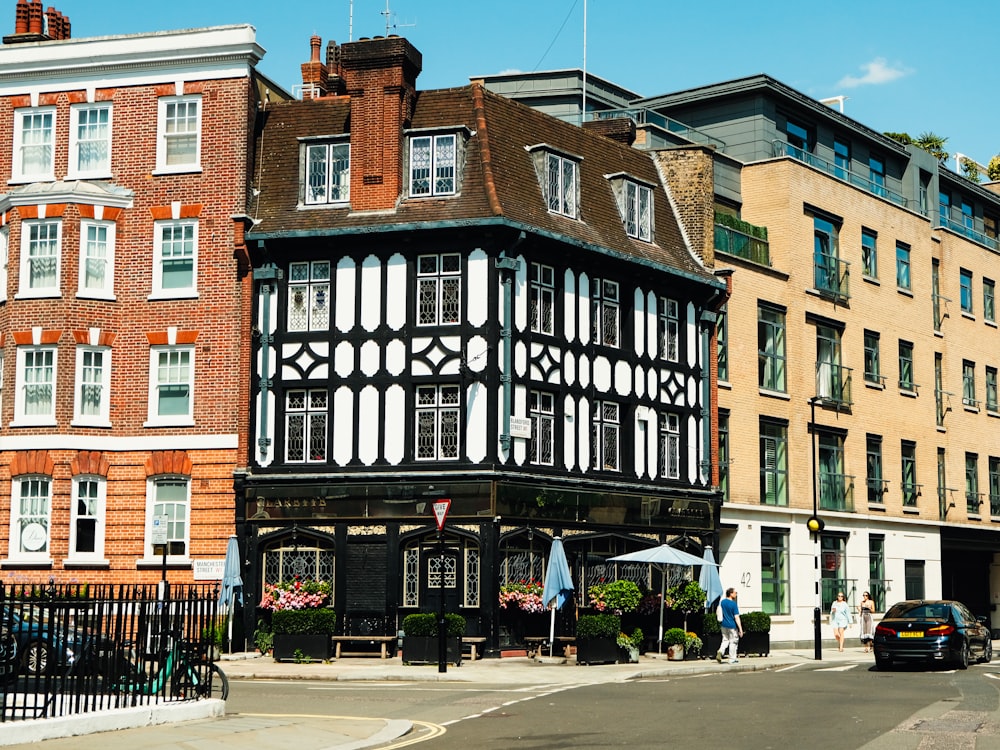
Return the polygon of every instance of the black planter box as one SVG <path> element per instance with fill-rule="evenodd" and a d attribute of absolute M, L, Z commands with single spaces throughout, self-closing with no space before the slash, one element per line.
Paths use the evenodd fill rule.
<path fill-rule="evenodd" d="M 302 655 L 316 661 L 324 661 L 330 659 L 330 639 L 328 635 L 322 634 L 275 634 L 273 642 L 273 658 L 277 661 L 293 661 L 296 657 L 296 650 L 300 651 Z"/>
<path fill-rule="evenodd" d="M 594 664 L 617 663 L 619 656 L 619 648 L 615 639 L 607 638 L 592 638 L 588 639 L 577 639 L 576 645 L 577 649 L 577 664 Z"/>
<path fill-rule="evenodd" d="M 745 632 L 739 641 L 738 648 L 739 655 L 748 655 L 752 654 L 761 656 L 765 656 L 769 655 L 770 649 L 770 632 Z"/>
<path fill-rule="evenodd" d="M 402 646 L 402 659 L 404 664 L 439 664 L 439 638 L 435 636 L 404 636 Z M 447 637 L 446 642 L 446 662 L 460 666 L 462 658 L 462 646 L 460 637 Z"/>
<path fill-rule="evenodd" d="M 702 656 L 713 659 L 721 647 L 722 637 L 721 633 L 709 633 L 701 635 L 703 642 L 701 652 Z"/>

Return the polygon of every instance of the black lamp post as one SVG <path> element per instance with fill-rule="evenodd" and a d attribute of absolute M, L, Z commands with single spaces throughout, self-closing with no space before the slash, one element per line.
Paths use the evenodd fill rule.
<path fill-rule="evenodd" d="M 817 447 L 815 413 L 816 403 L 821 399 L 814 397 L 809 400 L 811 411 L 810 425 L 812 452 L 812 515 L 807 521 L 807 526 L 814 540 L 815 591 L 816 603 L 814 610 L 814 657 L 817 661 L 822 659 L 822 647 L 821 622 L 822 606 L 820 556 L 820 533 L 823 529 L 825 524 L 818 516 L 818 485 L 817 462 Z"/>

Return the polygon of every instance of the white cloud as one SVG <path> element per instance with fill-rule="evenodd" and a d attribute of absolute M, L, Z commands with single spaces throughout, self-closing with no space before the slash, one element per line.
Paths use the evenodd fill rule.
<path fill-rule="evenodd" d="M 913 72 L 912 70 L 898 65 L 889 65 L 885 58 L 879 57 L 859 67 L 866 72 L 861 76 L 855 76 L 849 75 L 842 78 L 835 86 L 842 88 L 853 88 L 864 85 L 879 85 L 889 83 Z"/>

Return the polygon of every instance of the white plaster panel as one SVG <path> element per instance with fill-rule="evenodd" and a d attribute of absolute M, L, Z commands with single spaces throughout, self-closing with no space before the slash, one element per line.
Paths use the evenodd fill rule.
<path fill-rule="evenodd" d="M 565 384 L 569 386 L 573 385 L 575 383 L 577 375 L 576 370 L 576 360 L 575 355 L 571 352 L 566 352 L 563 357 L 563 379 Z"/>
<path fill-rule="evenodd" d="M 527 365 L 527 350 L 526 345 L 521 341 L 517 341 L 513 347 L 514 369 L 515 374 L 519 377 L 524 377 Z"/>
<path fill-rule="evenodd" d="M 354 394 L 348 387 L 343 386 L 335 390 L 334 396 L 333 411 L 335 418 L 335 423 L 339 425 L 350 425 L 355 424 L 354 411 Z M 341 466 L 348 464 L 353 456 L 353 431 L 349 429 L 333 429 L 333 448 L 332 457 L 334 462 Z M 358 424 L 359 433 L 367 428 L 364 424 Z M 367 429 L 374 429 L 370 424 Z"/>
<path fill-rule="evenodd" d="M 359 402 L 358 438 L 358 457 L 367 466 L 374 464 L 378 458 L 379 444 L 383 430 L 383 424 L 379 416 L 379 392 L 373 385 L 367 385 L 360 391 Z"/>
<path fill-rule="evenodd" d="M 386 273 L 387 278 L 386 287 L 386 322 L 391 330 L 399 330 L 405 327 L 408 303 L 407 294 L 407 270 L 405 258 L 399 254 L 395 254 L 388 259 Z"/>
<path fill-rule="evenodd" d="M 355 352 L 354 347 L 350 342 L 342 341 L 335 346 L 334 359 L 334 368 L 337 374 L 342 378 L 347 378 L 354 372 L 354 366 Z"/>
<path fill-rule="evenodd" d="M 512 395 L 511 412 L 512 416 L 524 417 L 528 417 L 528 390 L 523 386 L 519 385 L 512 388 Z M 527 441 L 520 438 L 512 438 L 512 445 L 515 463 L 519 466 L 523 466 L 527 459 Z"/>
<path fill-rule="evenodd" d="M 611 374 L 612 370 L 611 364 L 607 357 L 603 356 L 597 356 L 594 361 L 593 366 L 593 380 L 595 388 L 602 393 L 607 393 L 611 391 L 612 387 L 612 378 Z"/>
<path fill-rule="evenodd" d="M 483 372 L 487 365 L 489 360 L 488 353 L 488 344 L 485 338 L 477 335 L 470 338 L 467 344 L 466 355 L 466 364 L 469 369 L 474 372 Z"/>
<path fill-rule="evenodd" d="M 647 296 L 647 318 L 649 322 L 646 329 L 646 340 L 647 350 L 652 358 L 658 356 L 658 301 L 655 292 L 650 291 Z"/>
<path fill-rule="evenodd" d="M 590 323 L 591 317 L 590 280 L 587 274 L 581 273 L 579 279 L 579 291 L 577 297 L 577 302 L 579 326 L 579 339 L 581 343 L 588 344 L 591 339 L 591 327 Z"/>
<path fill-rule="evenodd" d="M 580 399 L 579 406 L 576 419 L 579 469 L 584 472 L 589 471 L 591 466 L 590 445 L 590 401 L 585 397 Z"/>
<path fill-rule="evenodd" d="M 467 457 L 469 461 L 475 463 L 482 462 L 487 456 L 487 446 L 488 399 L 485 387 L 480 383 L 474 382 L 466 390 L 466 418 L 465 437 Z"/>
<path fill-rule="evenodd" d="M 386 368 L 389 373 L 394 376 L 399 376 L 405 371 L 407 356 L 406 344 L 402 340 L 394 339 L 387 344 L 386 349 Z"/>
<path fill-rule="evenodd" d="M 361 370 L 364 375 L 368 377 L 374 376 L 380 370 L 380 347 L 376 341 L 366 341 L 361 348 Z"/>
<path fill-rule="evenodd" d="M 652 479 L 657 478 L 658 466 L 658 433 L 659 427 L 657 414 L 654 409 L 649 409 L 650 414 L 649 427 L 646 438 L 647 440 L 647 476 Z"/>
<path fill-rule="evenodd" d="M 574 274 L 568 269 L 564 272 L 563 295 L 563 299 L 564 313 L 563 317 L 564 327 L 564 337 L 567 342 L 572 342 L 576 336 L 576 280 Z"/>
<path fill-rule="evenodd" d="M 523 332 L 527 328 L 528 322 L 528 301 L 530 296 L 527 292 L 528 286 L 528 264 L 524 256 L 517 256 L 518 267 L 515 272 L 512 290 L 514 297 L 513 313 L 515 330 Z"/>
<path fill-rule="evenodd" d="M 405 456 L 404 429 L 406 423 L 405 402 L 405 391 L 400 385 L 392 385 L 386 390 L 384 420 L 384 457 L 390 465 L 399 465 Z"/>
<path fill-rule="evenodd" d="M 686 338 L 687 346 L 687 359 L 688 365 L 693 367 L 697 364 L 698 360 L 699 339 L 697 327 L 697 316 L 696 309 L 693 303 L 688 303 L 686 307 L 680 307 L 684 312 L 686 320 L 680 322 L 681 325 L 686 325 L 687 334 Z"/>
<path fill-rule="evenodd" d="M 589 357 L 585 354 L 581 354 L 579 361 L 579 383 L 581 387 L 585 388 L 589 387 L 591 379 L 591 366 Z"/>
<path fill-rule="evenodd" d="M 650 397 L 655 400 L 659 400 L 659 393 L 657 385 L 657 373 L 655 367 L 650 367 L 647 373 L 647 391 Z"/>
<path fill-rule="evenodd" d="M 329 357 L 330 347 L 330 343 L 326 341 L 313 341 L 308 344 L 309 351 L 316 357 L 320 359 L 325 359 Z"/>
<path fill-rule="evenodd" d="M 335 323 L 337 330 L 347 333 L 355 326 L 357 277 L 357 268 L 354 260 L 346 256 L 338 262 L 335 274 L 335 302 L 336 306 Z"/>
<path fill-rule="evenodd" d="M 633 439 L 633 445 L 640 447 L 647 445 L 646 438 L 649 431 L 649 426 L 647 422 L 647 409 L 643 407 L 638 407 L 634 413 L 633 430 L 634 434 Z M 634 450 L 634 464 L 633 468 L 636 475 L 641 478 L 645 475 L 645 450 Z"/>
<path fill-rule="evenodd" d="M 502 430 L 503 418 L 503 390 L 501 386 L 496 392 L 496 409 L 498 430 L 497 428 L 495 436 L 497 447 L 497 454 L 501 462 L 505 462 L 508 458 L 509 454 L 508 450 L 503 448 L 499 438 Z"/>
<path fill-rule="evenodd" d="M 634 390 L 637 398 L 643 398 L 645 395 L 646 380 L 643 366 L 636 365 L 634 373 Z"/>
<path fill-rule="evenodd" d="M 563 433 L 565 437 L 563 448 L 563 467 L 567 470 L 573 470 L 576 464 L 576 433 L 574 429 L 574 424 L 576 417 L 576 402 L 570 395 L 564 396 L 563 412 L 564 426 Z"/>
<path fill-rule="evenodd" d="M 376 330 L 381 321 L 382 289 L 382 265 L 378 258 L 370 255 L 365 258 L 362 265 L 361 280 L 361 288 L 364 292 L 361 296 L 361 323 L 363 328 L 369 332 Z"/>
<path fill-rule="evenodd" d="M 489 258 L 482 249 L 475 249 L 469 254 L 468 263 L 468 277 L 466 306 L 467 312 L 467 321 L 472 325 L 478 327 L 486 323 L 488 319 L 488 310 Z"/>
<path fill-rule="evenodd" d="M 624 361 L 618 361 L 615 365 L 615 391 L 622 396 L 626 396 L 632 393 L 633 377 L 633 372 L 628 362 Z"/>
<path fill-rule="evenodd" d="M 634 292 L 634 299 L 633 320 L 634 328 L 633 339 L 634 351 L 637 356 L 642 356 L 645 350 L 645 335 L 646 331 L 649 326 L 649 318 L 645 306 L 645 297 L 642 289 L 636 288 Z"/>
<path fill-rule="evenodd" d="M 700 382 L 698 377 L 692 375 L 687 378 L 687 387 L 686 391 L 687 405 L 692 406 L 698 403 L 698 390 Z"/>
<path fill-rule="evenodd" d="M 252 441 L 255 446 L 256 461 L 261 467 L 269 466 L 274 462 L 275 439 L 274 418 L 276 411 L 276 403 L 273 393 L 269 391 L 262 395 L 259 391 L 255 400 L 257 417 L 255 430 Z M 270 440 L 266 454 L 262 454 L 262 449 L 256 438 L 261 435 L 261 409 L 262 397 L 267 399 L 269 420 L 263 435 Z"/>

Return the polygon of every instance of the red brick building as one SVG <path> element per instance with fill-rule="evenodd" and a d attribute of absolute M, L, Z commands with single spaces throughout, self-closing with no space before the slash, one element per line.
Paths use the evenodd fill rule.
<path fill-rule="evenodd" d="M 123 582 L 159 580 L 164 546 L 154 543 L 152 527 L 165 528 L 170 581 L 217 578 L 205 563 L 222 560 L 233 525 L 233 473 L 245 464 L 248 402 L 250 279 L 243 237 L 248 221 L 249 134 L 262 98 L 287 96 L 254 70 L 263 53 L 249 24 L 169 32 L 71 39 L 69 19 L 39 2 L 17 1 L 15 29 L 0 49 L 0 212 L 0 579 L 7 582 Z"/>

